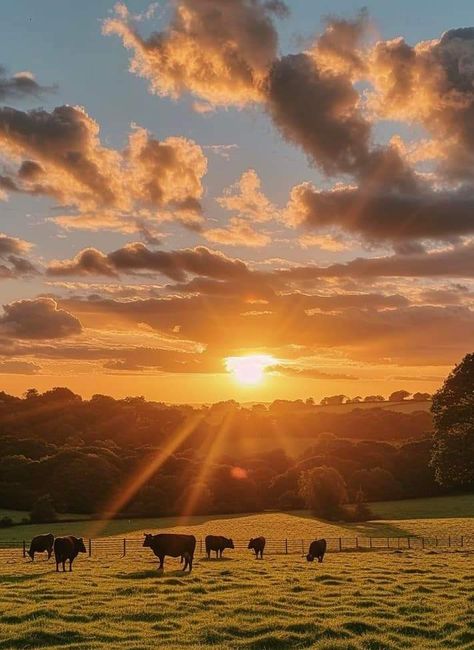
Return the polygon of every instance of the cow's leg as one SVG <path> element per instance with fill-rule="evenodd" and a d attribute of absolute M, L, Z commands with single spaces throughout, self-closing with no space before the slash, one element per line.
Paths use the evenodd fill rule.
<path fill-rule="evenodd" d="M 160 563 L 158 569 L 159 570 L 163 570 L 164 566 L 164 556 L 159 556 Z"/>
<path fill-rule="evenodd" d="M 48 550 L 48 561 L 50 560 L 52 552 L 52 550 Z"/>
<path fill-rule="evenodd" d="M 189 573 L 191 573 L 192 569 L 193 559 L 193 555 L 189 555 L 188 558 Z"/>
<path fill-rule="evenodd" d="M 65 567 L 66 561 L 65 559 L 64 561 L 62 561 L 63 572 L 67 571 L 66 570 Z"/>
<path fill-rule="evenodd" d="M 56 561 L 56 572 L 59 572 L 59 563 L 60 562 Z"/>
<path fill-rule="evenodd" d="M 73 559 L 70 559 L 69 562 L 70 562 L 69 571 L 72 572 L 72 567 Z"/>

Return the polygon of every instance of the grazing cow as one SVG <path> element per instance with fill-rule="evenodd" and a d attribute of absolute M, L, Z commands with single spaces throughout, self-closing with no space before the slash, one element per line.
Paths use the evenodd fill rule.
<path fill-rule="evenodd" d="M 312 562 L 316 557 L 320 563 L 323 562 L 323 559 L 326 552 L 327 544 L 325 539 L 314 540 L 310 545 L 309 550 L 306 558 L 308 562 Z"/>
<path fill-rule="evenodd" d="M 183 572 L 188 568 L 191 573 L 196 543 L 196 539 L 193 535 L 173 534 L 160 534 L 154 535 L 145 533 L 143 546 L 151 548 L 153 552 L 160 560 L 159 570 L 163 569 L 164 560 L 165 556 L 180 557 L 182 562 L 184 558 L 184 563 Z"/>
<path fill-rule="evenodd" d="M 33 562 L 35 554 L 36 553 L 48 552 L 48 561 L 52 555 L 54 540 L 54 534 L 43 534 L 34 537 L 31 541 L 30 547 L 27 553 L 30 557 Z"/>
<path fill-rule="evenodd" d="M 248 549 L 254 549 L 256 558 L 258 558 L 260 553 L 260 558 L 263 559 L 263 553 L 265 546 L 267 540 L 263 537 L 254 538 L 250 539 L 248 546 Z"/>
<path fill-rule="evenodd" d="M 59 537 L 54 540 L 54 549 L 56 564 L 56 571 L 59 571 L 59 565 L 62 564 L 63 572 L 65 572 L 65 564 L 68 559 L 69 563 L 69 571 L 72 572 L 72 563 L 79 553 L 86 553 L 86 549 L 84 543 L 83 538 L 79 538 L 72 536 L 67 536 L 63 537 Z"/>
<path fill-rule="evenodd" d="M 206 552 L 208 557 L 210 560 L 211 551 L 216 551 L 216 558 L 222 557 L 223 550 L 227 548 L 234 549 L 234 545 L 233 540 L 222 536 L 217 536 L 209 535 L 205 537 L 205 542 Z"/>

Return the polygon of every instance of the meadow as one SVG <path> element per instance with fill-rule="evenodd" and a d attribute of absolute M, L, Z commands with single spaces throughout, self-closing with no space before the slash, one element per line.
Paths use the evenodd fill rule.
<path fill-rule="evenodd" d="M 133 540 L 125 557 L 120 557 L 118 536 L 115 552 L 104 547 L 90 557 L 80 555 L 71 574 L 56 574 L 53 562 L 42 559 L 31 564 L 18 553 L 0 556 L 0 648 L 53 648 L 84 649 L 107 648 L 139 649 L 160 647 L 181 648 L 247 648 L 258 649 L 312 647 L 324 650 L 396 650 L 404 648 L 474 648 L 474 583 L 472 579 L 473 547 L 362 552 L 328 553 L 323 564 L 308 564 L 299 551 L 289 555 L 267 555 L 263 561 L 255 560 L 248 550 L 227 551 L 223 560 L 208 560 L 198 552 L 192 574 L 182 574 L 178 561 L 167 557 L 164 574 L 157 571 L 157 562 L 150 550 L 141 548 L 142 532 L 162 530 L 186 531 L 201 537 L 208 533 L 220 533 L 244 539 L 261 534 L 274 539 L 305 538 L 305 545 L 316 536 L 332 537 L 371 534 L 443 534 L 474 534 L 472 519 L 465 517 L 450 519 L 413 519 L 372 522 L 357 525 L 333 524 L 315 519 L 303 513 L 271 513 L 196 519 L 184 522 L 175 519 L 134 522 L 137 528 L 126 535 Z M 91 522 L 72 522 L 68 528 Z"/>

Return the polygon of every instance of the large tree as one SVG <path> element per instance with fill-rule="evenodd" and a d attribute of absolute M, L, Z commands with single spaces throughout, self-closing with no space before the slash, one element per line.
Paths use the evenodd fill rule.
<path fill-rule="evenodd" d="M 443 386 L 433 397 L 432 411 L 434 418 L 434 440 L 431 463 L 435 470 L 436 480 L 442 485 L 462 487 L 474 487 L 474 353 L 466 355 L 460 364 L 456 366 L 446 380 Z"/>
<path fill-rule="evenodd" d="M 347 488 L 344 480 L 340 473 L 332 467 L 322 466 L 310 469 L 302 472 L 299 479 L 299 494 L 304 501 L 306 505 L 316 516 L 331 520 L 340 516 L 342 507 L 348 500 Z"/>

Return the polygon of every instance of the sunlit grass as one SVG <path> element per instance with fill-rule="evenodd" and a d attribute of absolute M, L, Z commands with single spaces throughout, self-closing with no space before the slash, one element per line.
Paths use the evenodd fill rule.
<path fill-rule="evenodd" d="M 228 552 L 223 561 L 198 559 L 191 575 L 182 575 L 177 560 L 166 560 L 164 574 L 158 574 L 153 556 L 139 549 L 127 558 L 91 559 L 80 557 L 72 574 L 55 574 L 52 562 L 39 562 L 33 565 L 20 562 L 0 564 L 0 648 L 113 648 L 136 649 L 165 647 L 176 648 L 244 648 L 259 649 L 316 647 L 325 650 L 374 650 L 471 648 L 474 641 L 474 588 L 471 569 L 473 556 L 467 553 L 414 551 L 374 553 L 329 554 L 323 564 L 309 564 L 299 556 L 270 556 L 259 562 L 245 552 Z"/>

